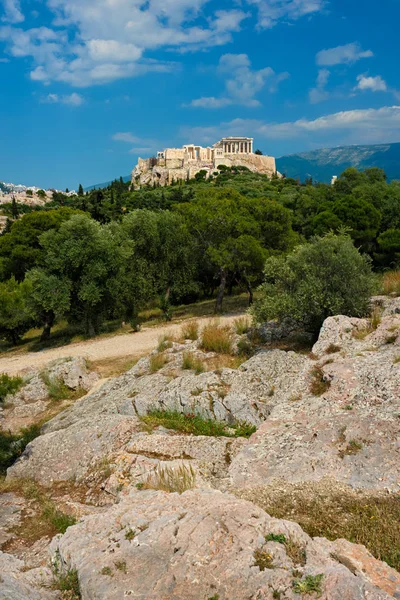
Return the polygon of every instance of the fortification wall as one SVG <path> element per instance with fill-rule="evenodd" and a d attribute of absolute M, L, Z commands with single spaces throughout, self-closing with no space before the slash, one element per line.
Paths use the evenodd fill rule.
<path fill-rule="evenodd" d="M 252 154 L 246 155 L 234 155 L 226 156 L 223 158 L 219 158 L 215 160 L 215 165 L 216 169 L 220 165 L 224 165 L 228 167 L 239 166 L 246 166 L 250 171 L 272 176 L 276 171 L 276 163 L 274 157 Z"/>
<path fill-rule="evenodd" d="M 180 149 L 170 148 L 165 150 L 165 159 L 168 160 L 174 160 L 179 159 L 183 160 L 185 156 L 185 149 Z"/>

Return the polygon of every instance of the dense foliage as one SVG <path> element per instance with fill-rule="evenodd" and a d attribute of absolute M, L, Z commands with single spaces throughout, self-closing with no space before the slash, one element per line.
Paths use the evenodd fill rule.
<path fill-rule="evenodd" d="M 369 258 L 358 251 L 347 234 L 335 235 L 331 233 L 319 238 L 315 238 L 309 243 L 297 246 L 295 250 L 285 258 L 281 257 L 273 257 L 267 260 L 264 273 L 265 278 L 260 299 L 254 304 L 253 313 L 259 323 L 274 319 L 282 321 L 290 320 L 307 331 L 318 334 L 324 320 L 330 316 L 340 314 L 358 317 L 368 315 L 370 298 L 374 290 L 375 282 Z"/>
<path fill-rule="evenodd" d="M 49 336 L 53 325 L 58 318 L 65 318 L 89 334 L 98 332 L 104 320 L 121 319 L 136 325 L 138 312 L 151 302 L 157 302 L 168 319 L 170 304 L 185 303 L 216 294 L 216 310 L 221 311 L 224 295 L 237 286 L 248 291 L 250 304 L 253 298 L 253 289 L 262 282 L 264 265 L 275 266 L 294 269 L 295 257 L 286 262 L 285 257 L 300 244 L 293 257 L 305 256 L 304 243 L 332 231 L 336 233 L 346 228 L 357 249 L 370 258 L 374 269 L 387 269 L 398 265 L 400 257 L 400 182 L 387 183 L 384 172 L 376 167 L 360 172 L 353 168 L 347 169 L 334 185 L 314 184 L 310 180 L 304 185 L 294 180 L 251 173 L 245 167 L 223 168 L 208 181 L 201 174 L 193 180 L 163 188 L 158 187 L 133 190 L 122 179 L 105 188 L 86 192 L 80 186 L 78 195 L 72 196 L 54 192 L 52 201 L 43 207 L 3 206 L 9 218 L 8 226 L 0 239 L 0 337 L 15 343 L 32 324 L 42 325 L 44 338 Z M 350 251 L 350 239 L 345 247 Z"/>

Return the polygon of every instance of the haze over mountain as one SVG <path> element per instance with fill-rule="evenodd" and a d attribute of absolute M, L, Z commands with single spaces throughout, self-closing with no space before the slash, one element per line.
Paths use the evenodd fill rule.
<path fill-rule="evenodd" d="M 316 181 L 329 183 L 334 175 L 338 176 L 346 169 L 351 166 L 361 169 L 372 167 L 380 167 L 386 172 L 388 179 L 400 179 L 400 143 L 367 145 L 342 146 L 334 148 L 325 148 L 281 157 L 276 160 L 278 171 L 290 177 L 303 181 L 308 177 L 312 177 Z"/>

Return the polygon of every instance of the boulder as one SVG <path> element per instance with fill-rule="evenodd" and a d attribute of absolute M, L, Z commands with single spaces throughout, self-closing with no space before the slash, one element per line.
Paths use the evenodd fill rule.
<path fill-rule="evenodd" d="M 0 600 L 61 600 L 60 592 L 52 591 L 48 588 L 52 581 L 51 571 L 45 568 L 27 572 L 24 562 L 10 555 L 0 551 Z"/>
<path fill-rule="evenodd" d="M 271 600 L 279 595 L 282 600 L 294 600 L 300 597 L 296 590 L 308 575 L 319 587 L 321 600 L 387 600 L 400 595 L 400 574 L 372 557 L 365 548 L 342 541 L 332 542 L 321 538 L 312 539 L 295 523 L 273 518 L 251 503 L 217 491 L 204 489 L 185 492 L 181 495 L 156 491 L 132 492 L 104 513 L 87 516 L 81 522 L 53 540 L 51 551 L 63 569 L 77 569 L 82 599 L 113 600 L 129 597 L 145 600 L 196 600 L 200 599 L 239 600 L 248 599 Z M 271 534 L 283 536 L 281 543 L 272 540 Z"/>

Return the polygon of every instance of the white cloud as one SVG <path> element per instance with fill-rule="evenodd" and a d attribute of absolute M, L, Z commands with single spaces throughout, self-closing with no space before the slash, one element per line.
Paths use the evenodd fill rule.
<path fill-rule="evenodd" d="M 388 89 L 386 83 L 381 76 L 376 76 L 374 77 L 361 74 L 357 77 L 357 85 L 355 89 L 362 91 L 366 91 L 367 90 L 375 92 L 380 91 L 387 91 Z"/>
<path fill-rule="evenodd" d="M 233 34 L 241 30 L 243 23 L 251 14 L 250 9 L 258 11 L 260 27 L 271 27 L 281 20 L 294 20 L 321 10 L 327 0 L 243 0 L 234 4 L 242 4 L 227 10 L 218 9 L 218 3 L 207 0 L 46 0 L 46 5 L 53 15 L 53 30 L 48 27 L 25 29 L 21 27 L 0 27 L 0 40 L 6 42 L 6 51 L 13 57 L 26 57 L 31 59 L 31 79 L 47 84 L 52 81 L 64 82 L 77 87 L 103 84 L 123 78 L 135 77 L 151 71 L 166 72 L 176 69 L 176 63 L 160 61 L 154 53 L 159 49 L 172 50 L 178 53 L 202 50 L 209 47 L 224 45 L 232 41 Z M 15 24 L 23 21 L 19 0 L 0 0 L 5 8 L 3 20 Z M 214 12 L 203 12 L 205 5 Z M 47 36 L 41 37 L 39 33 L 47 31 Z"/>
<path fill-rule="evenodd" d="M 1 19 L 3 22 L 16 23 L 20 23 L 24 21 L 24 15 L 22 14 L 20 2 L 19 0 L 1 0 L 4 7 L 4 14 Z"/>
<path fill-rule="evenodd" d="M 47 5 L 54 15 L 53 25 L 58 29 L 40 28 L 28 29 L 4 27 L 0 28 L 0 39 L 6 42 L 8 53 L 15 57 L 31 57 L 33 64 L 31 79 L 45 83 L 52 81 L 62 81 L 78 87 L 103 84 L 119 79 L 137 76 L 150 71 L 164 72 L 173 70 L 177 64 L 149 57 L 145 54 L 161 48 L 179 51 L 197 50 L 229 43 L 232 39 L 232 33 L 240 30 L 242 22 L 249 14 L 236 8 L 231 10 L 216 10 L 207 20 L 201 10 L 210 0 L 47 0 Z M 24 18 L 18 16 L 18 0 L 2 0 L 8 8 L 9 21 L 16 23 Z M 47 38 L 38 37 L 38 33 L 45 30 L 49 33 Z"/>
<path fill-rule="evenodd" d="M 325 100 L 330 96 L 326 89 L 326 86 L 330 76 L 330 71 L 326 69 L 320 69 L 317 77 L 316 86 L 309 91 L 309 98 L 311 103 L 315 104 L 321 102 Z"/>
<path fill-rule="evenodd" d="M 325 0 L 248 0 L 249 4 L 255 5 L 258 9 L 259 16 L 258 23 L 259 28 L 265 29 L 273 27 L 279 20 L 296 20 L 304 16 L 310 15 L 322 11 L 326 4 Z"/>
<path fill-rule="evenodd" d="M 158 141 L 149 139 L 145 139 L 137 136 L 130 132 L 116 132 L 112 137 L 113 140 L 117 142 L 121 142 L 129 144 L 134 144 L 135 146 L 129 150 L 130 154 L 138 155 L 143 154 L 150 154 L 158 149 L 160 145 Z"/>
<path fill-rule="evenodd" d="M 217 109 L 228 105 L 237 104 L 252 107 L 258 107 L 261 103 L 254 97 L 267 85 L 270 92 L 276 91 L 278 84 L 288 77 L 288 73 L 276 74 L 272 68 L 268 67 L 258 70 L 252 70 L 249 57 L 245 54 L 225 54 L 220 59 L 217 71 L 218 75 L 225 78 L 225 94 L 221 97 L 203 97 L 193 100 L 190 104 L 191 107 Z"/>
<path fill-rule="evenodd" d="M 349 44 L 328 49 L 321 50 L 316 56 L 316 63 L 321 66 L 332 66 L 342 64 L 352 64 L 363 58 L 369 58 L 373 56 L 373 52 L 370 50 L 363 50 L 359 42 L 349 43 Z"/>
<path fill-rule="evenodd" d="M 154 147 L 134 147 L 128 152 L 131 154 L 137 155 L 142 154 L 147 154 L 152 152 L 153 148 Z"/>
<path fill-rule="evenodd" d="M 210 143 L 226 135 L 250 135 L 273 140 L 293 139 L 297 138 L 306 140 L 311 139 L 313 143 L 332 145 L 333 138 L 336 143 L 368 143 L 387 141 L 398 141 L 400 134 L 400 106 L 388 106 L 378 109 L 363 109 L 340 112 L 326 115 L 313 120 L 301 119 L 295 121 L 279 123 L 271 123 L 248 119 L 237 119 L 212 127 L 183 128 L 180 135 L 186 139 L 195 139 L 205 143 Z"/>
<path fill-rule="evenodd" d="M 84 102 L 84 98 L 80 95 L 76 93 L 73 93 L 69 95 L 61 95 L 50 93 L 42 100 L 45 102 L 54 104 L 59 103 L 74 106 L 81 106 Z"/>
<path fill-rule="evenodd" d="M 129 143 L 133 143 L 133 144 L 141 142 L 141 138 L 138 137 L 134 135 L 130 132 L 118 132 L 113 135 L 112 138 L 115 141 L 119 141 Z"/>

